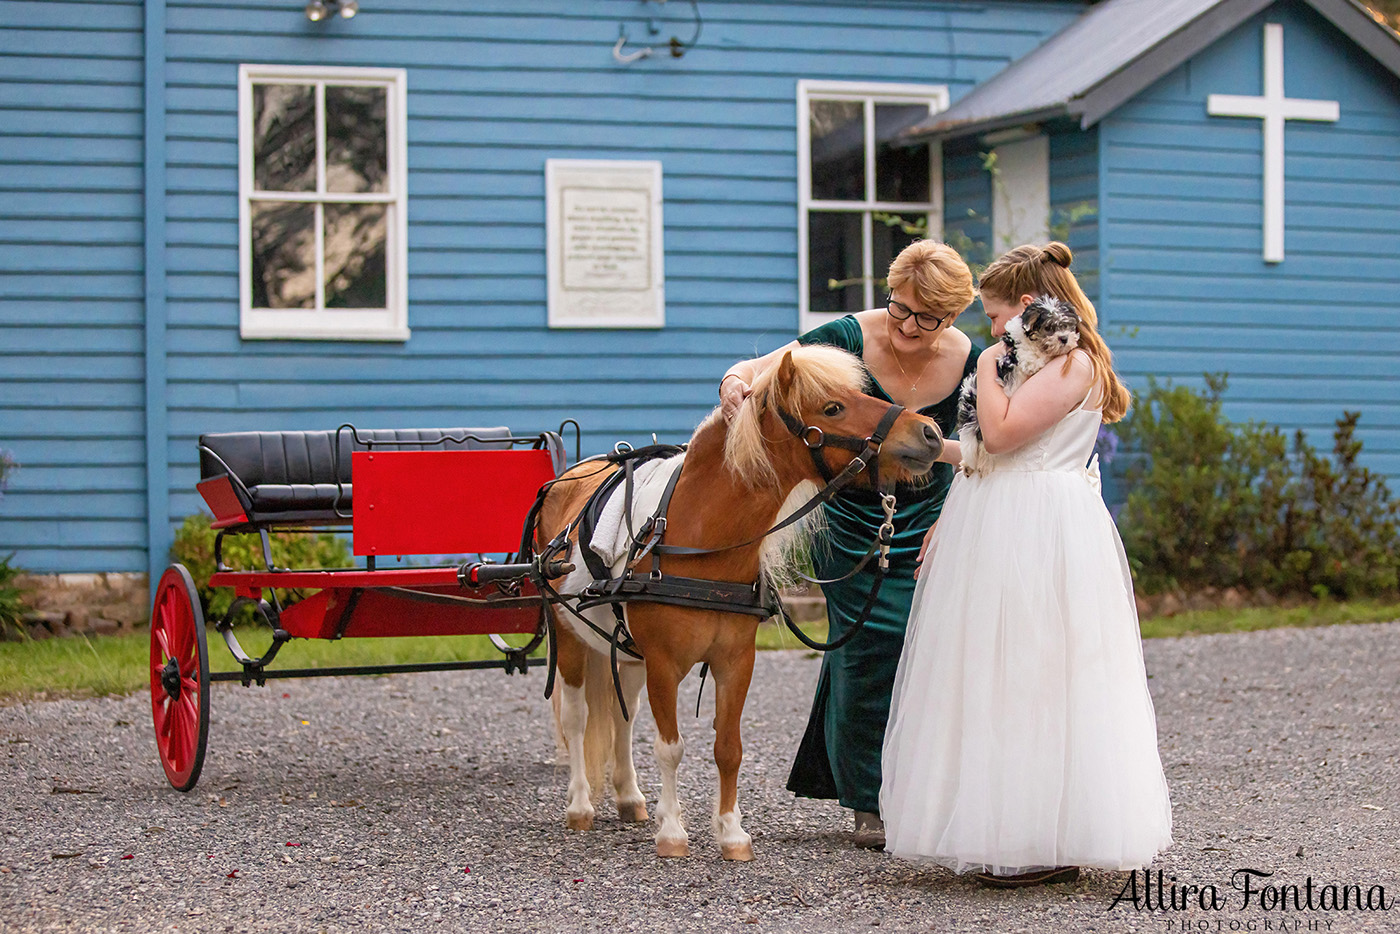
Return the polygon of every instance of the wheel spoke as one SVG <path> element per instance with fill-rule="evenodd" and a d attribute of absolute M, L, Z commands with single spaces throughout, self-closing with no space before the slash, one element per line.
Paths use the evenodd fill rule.
<path fill-rule="evenodd" d="M 156 722 L 156 729 L 158 737 L 164 739 L 168 742 L 171 729 L 170 702 L 168 698 L 164 698 L 154 705 L 154 710 Z"/>
<path fill-rule="evenodd" d="M 185 710 L 182 718 L 184 733 L 182 737 L 186 763 L 192 762 L 197 745 L 199 729 L 199 716 L 194 694 L 182 694 L 181 703 Z"/>
<path fill-rule="evenodd" d="M 153 635 L 161 654 L 162 659 L 167 659 L 171 656 L 167 631 L 163 626 L 153 630 Z"/>
<path fill-rule="evenodd" d="M 172 703 L 169 713 L 170 732 L 167 749 L 167 757 L 176 770 L 182 770 L 184 766 L 185 722 L 176 704 Z"/>
<path fill-rule="evenodd" d="M 178 619 L 179 624 L 174 633 L 174 654 L 183 661 L 191 656 L 194 646 L 194 638 L 193 621 L 187 613 L 181 612 Z M 182 612 L 185 607 L 181 607 Z"/>
<path fill-rule="evenodd" d="M 186 697 L 197 697 L 199 685 L 195 678 L 191 676 L 182 674 L 181 681 L 181 695 L 182 699 Z"/>

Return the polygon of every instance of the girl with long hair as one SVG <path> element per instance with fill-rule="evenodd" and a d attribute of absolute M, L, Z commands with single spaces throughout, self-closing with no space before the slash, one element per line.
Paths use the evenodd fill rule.
<path fill-rule="evenodd" d="M 1082 866 L 1121 870 L 1143 867 L 1171 843 L 1171 809 L 1157 747 L 1155 716 L 1147 685 L 1131 579 L 1119 536 L 1099 491 L 1097 464 L 1091 457 L 1100 425 L 1123 417 L 1130 396 L 1113 369 L 1111 353 L 1097 330 L 1097 313 L 1072 274 L 1070 248 L 1053 243 L 1015 248 L 988 267 L 980 278 L 981 297 L 995 337 L 1037 297 L 1049 295 L 1073 306 L 1080 320 L 1078 349 L 1029 377 L 1009 399 L 995 378 L 1000 342 L 980 355 L 977 366 L 977 414 L 989 463 L 980 472 L 957 476 L 925 545 L 884 741 L 880 812 L 886 823 L 887 849 L 896 856 L 932 860 L 997 888 L 1074 880 Z"/>

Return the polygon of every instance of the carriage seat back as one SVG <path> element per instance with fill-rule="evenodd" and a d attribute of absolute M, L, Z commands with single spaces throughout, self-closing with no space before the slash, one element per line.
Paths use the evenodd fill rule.
<path fill-rule="evenodd" d="M 201 478 L 199 488 L 215 515 L 214 528 L 267 525 L 349 525 L 353 502 L 352 455 L 354 451 L 485 450 L 511 448 L 511 430 L 505 427 L 475 428 L 358 430 L 359 444 L 350 430 L 328 431 L 234 432 L 201 435 L 199 441 Z M 562 450 L 551 450 L 558 468 L 562 468 Z M 335 455 L 339 434 L 339 461 Z"/>

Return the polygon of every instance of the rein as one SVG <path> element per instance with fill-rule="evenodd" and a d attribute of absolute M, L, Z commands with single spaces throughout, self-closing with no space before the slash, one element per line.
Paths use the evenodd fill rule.
<path fill-rule="evenodd" d="M 787 628 L 808 648 L 827 652 L 845 645 L 862 630 L 875 603 L 889 565 L 888 555 L 893 539 L 894 494 L 879 485 L 878 457 L 882 444 L 904 407 L 892 402 L 868 438 L 827 434 L 816 425 L 806 425 L 779 406 L 776 413 L 788 430 L 805 444 L 825 485 L 797 511 L 760 534 L 744 541 L 714 548 L 665 545 L 666 515 L 685 463 L 673 471 L 653 515 L 634 531 L 631 524 L 634 467 L 641 462 L 682 452 L 684 447 L 661 445 L 609 454 L 604 458 L 622 467 L 597 488 L 579 515 L 535 556 L 530 575 L 548 602 L 560 604 L 609 644 L 614 687 L 625 720 L 631 718 L 621 688 L 617 663 L 619 651 L 637 660 L 643 659 L 627 629 L 622 605 L 632 600 L 767 617 L 781 615 Z M 839 638 L 822 644 L 808 637 L 791 618 L 780 599 L 764 585 L 763 575 L 752 584 L 663 575 L 660 565 L 661 556 L 697 556 L 720 553 L 751 545 L 796 523 L 832 499 L 866 469 L 881 496 L 885 517 L 868 551 L 847 574 L 824 582 L 799 575 L 815 583 L 833 583 L 858 574 L 878 551 L 879 557 L 870 593 L 856 624 Z M 616 578 L 588 544 L 602 507 L 620 483 L 624 485 L 623 513 L 631 540 L 623 574 Z M 547 579 L 565 567 L 556 557 L 568 551 L 577 528 L 580 553 L 595 581 L 577 594 L 562 595 Z M 583 615 L 582 611 L 601 605 L 610 605 L 617 625 L 609 632 Z M 831 470 L 822 451 L 830 446 L 858 452 L 840 472 Z M 556 657 L 552 614 L 545 613 L 550 639 L 550 670 L 544 696 L 552 695 Z M 541 492 L 526 521 L 526 537 L 533 544 L 533 532 L 548 484 Z M 639 578 L 631 566 L 651 554 L 651 573 Z M 704 664 L 701 673 L 701 689 L 709 664 Z"/>

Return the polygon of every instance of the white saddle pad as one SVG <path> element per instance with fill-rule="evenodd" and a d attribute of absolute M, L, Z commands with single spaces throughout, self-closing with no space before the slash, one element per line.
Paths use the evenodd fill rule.
<path fill-rule="evenodd" d="M 648 461 L 635 468 L 633 476 L 633 499 L 631 515 L 631 528 L 635 531 L 653 514 L 671 477 L 683 465 L 684 453 L 670 458 Z M 624 521 L 625 481 L 621 481 L 604 506 L 590 543 L 591 548 L 611 567 L 616 571 L 620 562 L 626 558 L 631 542 L 628 526 Z"/>

